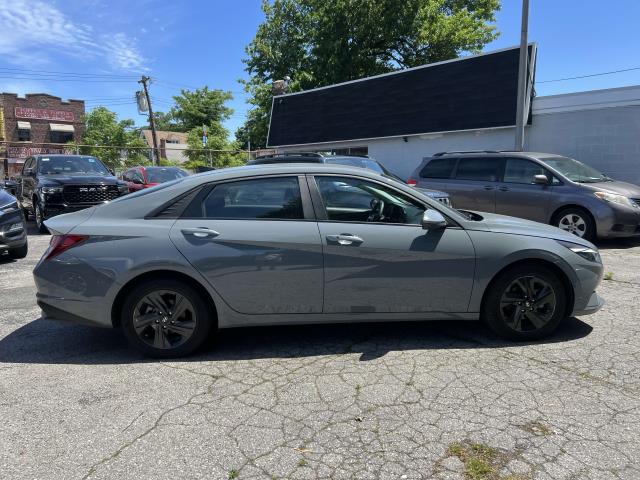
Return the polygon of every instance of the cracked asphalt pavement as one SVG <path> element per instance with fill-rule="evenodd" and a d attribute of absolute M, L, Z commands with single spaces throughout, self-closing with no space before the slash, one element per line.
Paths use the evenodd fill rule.
<path fill-rule="evenodd" d="M 200 354 L 181 361 L 149 361 L 130 349 L 119 332 L 40 320 L 31 271 L 46 247 L 48 236 L 30 235 L 30 256 L 17 262 L 0 259 L 0 479 L 317 479 L 590 479 L 639 479 L 640 471 L 640 240 L 600 243 L 606 270 L 614 275 L 599 288 L 608 303 L 595 315 L 570 320 L 549 340 L 530 344 L 513 344 L 499 340 L 480 324 L 460 322 L 403 323 L 237 329 L 225 331 Z M 475 478 L 465 455 L 476 450 L 491 459 L 493 470 Z"/>

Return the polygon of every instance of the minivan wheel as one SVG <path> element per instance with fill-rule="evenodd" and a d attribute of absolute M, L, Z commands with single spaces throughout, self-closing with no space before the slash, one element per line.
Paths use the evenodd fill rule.
<path fill-rule="evenodd" d="M 36 202 L 34 207 L 35 213 L 35 222 L 39 233 L 48 233 L 48 229 L 44 224 L 45 217 L 44 219 L 44 214 L 41 207 L 39 202 Z"/>
<path fill-rule="evenodd" d="M 139 285 L 127 296 L 122 308 L 121 324 L 127 340 L 137 349 L 146 355 L 158 358 L 173 358 L 187 355 L 202 345 L 208 337 L 212 323 L 206 304 L 197 291 L 181 282 L 168 279 L 156 279 Z"/>
<path fill-rule="evenodd" d="M 590 214 L 584 210 L 577 208 L 569 208 L 562 210 L 555 215 L 553 225 L 572 234 L 590 241 L 594 240 L 596 231 L 594 222 Z"/>
<path fill-rule="evenodd" d="M 496 334 L 507 339 L 519 341 L 534 340 L 546 337 L 552 333 L 566 316 L 567 304 L 567 295 L 564 285 L 555 273 L 549 269 L 541 266 L 530 265 L 521 265 L 507 270 L 499 275 L 490 285 L 483 305 L 482 318 Z"/>

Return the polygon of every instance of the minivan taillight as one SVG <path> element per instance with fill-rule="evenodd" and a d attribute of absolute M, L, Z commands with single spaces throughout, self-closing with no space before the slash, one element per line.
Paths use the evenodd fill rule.
<path fill-rule="evenodd" d="M 87 240 L 90 237 L 86 235 L 79 235 L 70 234 L 66 235 L 54 235 L 51 237 L 49 249 L 45 255 L 44 260 L 49 260 L 56 256 L 73 247 L 78 245 Z"/>
<path fill-rule="evenodd" d="M 407 181 L 407 185 L 414 187 L 417 186 L 418 183 L 416 179 L 412 178 L 409 178 Z"/>

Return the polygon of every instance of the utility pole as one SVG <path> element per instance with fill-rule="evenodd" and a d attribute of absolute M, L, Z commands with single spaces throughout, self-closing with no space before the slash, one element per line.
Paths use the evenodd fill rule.
<path fill-rule="evenodd" d="M 523 0 L 522 7 L 521 36 L 519 60 L 518 80 L 517 103 L 515 141 L 515 151 L 523 151 L 524 147 L 524 130 L 526 119 L 528 112 L 525 112 L 526 98 L 528 90 L 528 28 L 529 6 L 529 0 Z"/>
<path fill-rule="evenodd" d="M 147 102 L 149 113 L 149 121 L 152 133 L 153 145 L 153 150 L 156 160 L 158 167 L 160 164 L 160 152 L 159 152 L 154 118 L 153 113 L 151 101 L 148 90 L 148 82 L 150 81 L 150 77 L 143 75 L 138 83 L 141 83 L 143 86 L 144 92 Z M 154 163 L 153 158 L 151 163 Z"/>

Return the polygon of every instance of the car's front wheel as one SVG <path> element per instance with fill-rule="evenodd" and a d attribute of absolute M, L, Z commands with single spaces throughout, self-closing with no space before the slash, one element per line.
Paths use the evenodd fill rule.
<path fill-rule="evenodd" d="M 26 241 L 25 244 L 22 246 L 9 249 L 8 252 L 9 256 L 13 259 L 21 259 L 26 257 L 28 253 L 28 244 Z"/>
<path fill-rule="evenodd" d="M 568 208 L 559 212 L 554 216 L 553 225 L 567 232 L 590 241 L 595 240 L 596 234 L 596 228 L 595 223 L 592 217 L 587 211 L 580 208 Z"/>
<path fill-rule="evenodd" d="M 35 222 L 39 233 L 48 233 L 48 229 L 44 224 L 45 217 L 44 216 L 44 212 L 39 202 L 35 202 L 34 207 L 35 215 Z"/>
<path fill-rule="evenodd" d="M 543 266 L 538 266 L 533 265 L 518 265 L 503 272 L 490 284 L 483 304 L 482 317 L 495 333 L 504 338 L 519 341 L 534 340 L 546 337 L 552 333 L 566 316 L 568 299 L 566 290 L 562 282 L 553 271 Z"/>
<path fill-rule="evenodd" d="M 157 279 L 142 283 L 133 289 L 124 302 L 121 314 L 121 323 L 126 337 L 133 346 L 146 355 L 158 358 L 173 358 L 187 355 L 202 345 L 208 337 L 212 327 L 213 320 L 206 303 L 195 289 L 181 282 L 169 279 Z"/>

